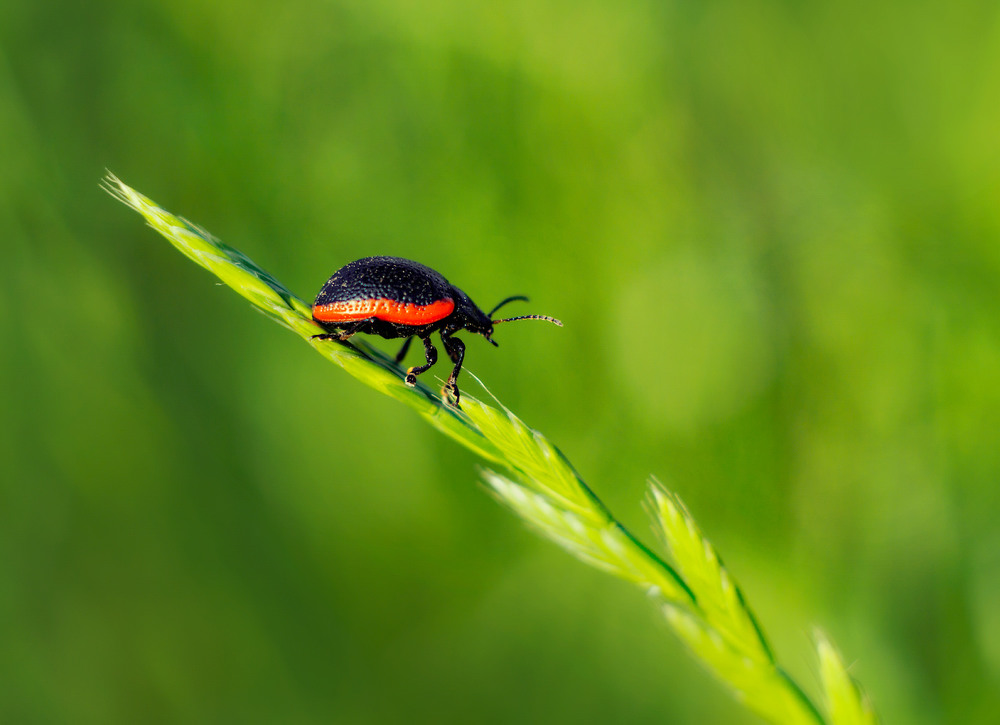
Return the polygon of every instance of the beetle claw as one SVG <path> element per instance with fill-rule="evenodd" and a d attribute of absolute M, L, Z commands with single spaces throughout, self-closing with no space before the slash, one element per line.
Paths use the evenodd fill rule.
<path fill-rule="evenodd" d="M 442 395 L 446 403 L 458 409 L 462 409 L 459 404 L 460 398 L 459 390 L 456 383 L 451 382 L 447 382 L 442 389 Z"/>

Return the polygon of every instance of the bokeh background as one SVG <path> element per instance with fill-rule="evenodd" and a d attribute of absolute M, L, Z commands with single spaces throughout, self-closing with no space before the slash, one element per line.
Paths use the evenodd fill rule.
<path fill-rule="evenodd" d="M 826 628 L 888 723 L 995 722 L 1000 686 L 1000 8 L 996 3 L 816 3 L 515 0 L 507 3 L 299 0 L 278 3 L 99 1 L 0 4 L 0 720 L 5 723 L 255 722 L 306 723 L 756 722 L 686 655 L 642 593 L 582 565 L 525 529 L 482 490 L 473 456 L 426 426 L 410 411 L 349 378 L 196 267 L 97 187 L 105 170 L 238 247 L 308 300 L 343 262 L 377 252 L 413 257 L 439 269 L 486 308 L 510 293 L 533 297 L 517 310 L 560 316 L 566 328 L 530 323 L 498 329 L 499 350 L 470 338 L 467 365 L 510 407 L 557 443 L 618 516 L 649 540 L 640 498 L 651 473 L 679 492 L 742 584 L 782 662 L 815 693 L 811 627 Z M 465 392 L 485 395 L 467 375 Z"/>

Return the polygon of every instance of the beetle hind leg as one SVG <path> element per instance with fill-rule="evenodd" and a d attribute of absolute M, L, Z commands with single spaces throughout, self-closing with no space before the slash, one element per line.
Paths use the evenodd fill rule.
<path fill-rule="evenodd" d="M 461 370 L 464 358 L 465 350 L 465 346 L 462 340 L 444 335 L 442 335 L 442 341 L 448 354 L 454 365 L 452 372 L 445 384 L 442 391 L 446 398 L 453 399 L 453 403 L 456 408 L 459 408 L 460 394 L 457 384 L 457 378 Z"/>
<path fill-rule="evenodd" d="M 362 320 L 344 326 L 342 330 L 338 332 L 330 332 L 314 335 L 310 339 L 346 341 L 361 329 L 363 324 L 369 320 Z"/>
<path fill-rule="evenodd" d="M 412 341 L 413 337 L 411 336 L 406 339 L 402 347 L 395 357 L 396 364 L 401 364 L 405 357 Z"/>
<path fill-rule="evenodd" d="M 437 361 L 438 354 L 436 349 L 431 342 L 429 336 L 421 338 L 425 348 L 425 352 L 426 364 L 418 367 L 411 367 L 407 369 L 405 380 L 406 384 L 412 386 L 416 385 L 416 376 L 421 374 L 434 365 Z M 404 353 L 406 345 L 404 343 Z"/>

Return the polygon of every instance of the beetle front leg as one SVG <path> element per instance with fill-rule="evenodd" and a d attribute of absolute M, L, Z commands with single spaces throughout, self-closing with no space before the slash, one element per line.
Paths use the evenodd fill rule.
<path fill-rule="evenodd" d="M 452 372 L 445 384 L 443 388 L 443 393 L 447 396 L 453 397 L 455 407 L 459 407 L 460 395 L 459 389 L 457 385 L 457 378 L 461 370 L 465 352 L 465 346 L 462 340 L 442 334 L 442 341 L 450 358 L 455 364 Z"/>
<path fill-rule="evenodd" d="M 437 361 L 438 354 L 436 349 L 431 342 L 429 336 L 421 338 L 424 344 L 425 350 L 426 364 L 418 367 L 410 367 L 407 371 L 405 378 L 405 384 L 412 386 L 416 385 L 416 376 L 424 372 L 434 365 Z"/>

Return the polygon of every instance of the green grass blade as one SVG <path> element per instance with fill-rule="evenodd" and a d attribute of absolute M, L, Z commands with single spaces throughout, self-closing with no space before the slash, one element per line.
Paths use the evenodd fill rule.
<path fill-rule="evenodd" d="M 779 668 L 770 663 L 747 657 L 708 623 L 705 617 L 668 603 L 664 608 L 664 614 L 674 630 L 709 670 L 730 687 L 738 701 L 768 721 L 789 725 L 816 725 L 824 722 L 823 718 L 797 685 Z"/>
<path fill-rule="evenodd" d="M 157 206 L 109 173 L 103 184 L 110 193 L 142 215 L 150 225 L 193 261 L 210 271 L 266 315 L 306 340 L 313 348 L 359 380 L 413 408 L 432 425 L 510 475 L 485 470 L 484 477 L 493 494 L 530 525 L 580 559 L 642 588 L 662 602 L 667 620 L 696 657 L 734 691 L 740 701 L 766 719 L 778 723 L 824 723 L 823 719 L 796 683 L 780 669 L 741 591 L 678 498 L 654 481 L 648 504 L 676 567 L 661 558 L 620 524 L 558 449 L 505 408 L 495 408 L 469 396 L 463 396 L 464 411 L 452 407 L 421 382 L 412 388 L 403 384 L 404 371 L 385 355 L 362 340 L 343 342 L 312 339 L 324 331 L 312 321 L 310 307 L 242 253 L 193 224 Z M 818 646 L 832 724 L 875 723 L 874 716 L 833 649 L 822 639 Z"/>
<path fill-rule="evenodd" d="M 773 663 L 773 655 L 760 629 L 737 584 L 723 565 L 720 558 L 708 540 L 704 538 L 699 528 L 678 497 L 654 480 L 650 484 L 649 505 L 658 529 L 669 550 L 673 562 L 678 572 L 693 590 L 706 620 L 732 644 L 743 656 L 762 663 Z"/>
<path fill-rule="evenodd" d="M 850 676 L 838 651 L 821 631 L 817 630 L 815 634 L 816 645 L 820 663 L 820 674 L 831 725 L 877 725 L 878 718 L 869 700 L 855 679 Z"/>
<path fill-rule="evenodd" d="M 627 581 L 638 584 L 652 594 L 688 606 L 694 606 L 694 600 L 688 588 L 672 569 L 642 546 L 611 517 L 591 516 L 560 506 L 559 502 L 538 491 L 536 486 L 521 485 L 493 471 L 484 471 L 484 478 L 496 497 L 540 533 L 553 541 L 581 560 Z"/>

